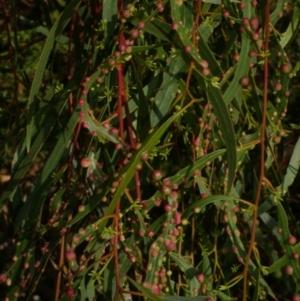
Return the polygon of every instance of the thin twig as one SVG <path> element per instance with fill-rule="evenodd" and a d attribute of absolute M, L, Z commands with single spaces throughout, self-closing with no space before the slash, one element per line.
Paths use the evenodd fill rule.
<path fill-rule="evenodd" d="M 115 210 L 115 219 L 114 223 L 115 229 L 115 235 L 113 239 L 113 248 L 114 264 L 115 268 L 116 286 L 116 290 L 114 298 L 114 301 L 117 301 L 118 296 L 122 287 L 121 288 L 120 281 L 118 255 L 118 249 L 119 229 L 119 214 L 120 204 L 120 200 L 118 200 Z"/>
<path fill-rule="evenodd" d="M 59 300 L 60 292 L 61 280 L 62 276 L 62 272 L 64 261 L 65 242 L 65 234 L 63 234 L 61 238 L 60 250 L 59 265 L 58 271 L 56 284 L 55 291 L 55 299 L 53 300 L 57 301 Z"/>
<path fill-rule="evenodd" d="M 247 301 L 248 281 L 248 270 L 255 241 L 256 228 L 257 226 L 256 222 L 258 215 L 258 209 L 261 192 L 262 186 L 263 181 L 265 176 L 264 172 L 265 164 L 265 135 L 266 127 L 267 111 L 268 89 L 268 56 L 266 55 L 264 59 L 264 90 L 263 97 L 262 120 L 260 142 L 260 172 L 258 185 L 254 205 L 254 209 L 252 225 L 251 233 L 251 237 L 246 260 L 243 273 L 243 301 Z M 269 24 L 270 4 L 269 0 L 266 0 L 265 21 L 265 38 L 264 49 L 265 53 L 268 53 L 269 47 Z"/>

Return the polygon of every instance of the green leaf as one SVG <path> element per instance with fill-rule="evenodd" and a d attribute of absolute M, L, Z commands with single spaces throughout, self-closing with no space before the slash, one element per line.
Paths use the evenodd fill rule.
<path fill-rule="evenodd" d="M 182 217 L 184 218 L 188 218 L 190 215 L 194 213 L 194 208 L 199 207 L 199 208 L 203 208 L 209 204 L 215 203 L 214 204 L 218 207 L 222 205 L 223 202 L 230 201 L 234 200 L 234 201 L 238 202 L 239 200 L 240 199 L 231 196 L 221 195 L 211 195 L 204 198 L 205 199 L 200 199 L 196 201 L 188 207 L 185 210 Z"/>
<path fill-rule="evenodd" d="M 293 10 L 293 15 L 290 23 L 287 29 L 283 34 L 282 39 L 281 37 L 280 44 L 283 49 L 288 43 L 289 43 L 291 39 L 297 35 L 299 29 L 298 27 L 300 11 L 299 5 L 296 5 L 295 3 Z"/>
<path fill-rule="evenodd" d="M 200 284 L 196 277 L 199 272 L 199 271 L 189 264 L 188 264 L 186 259 L 182 258 L 179 257 L 177 253 L 172 252 L 169 257 L 173 259 L 180 269 L 186 276 L 190 283 L 189 289 L 192 296 L 194 292 L 199 290 L 200 286 Z"/>
<path fill-rule="evenodd" d="M 26 144 L 27 152 L 29 152 L 31 143 L 32 135 L 32 130 L 34 123 L 34 115 L 36 112 L 38 101 L 38 92 L 42 82 L 46 66 L 48 59 L 53 47 L 56 38 L 61 35 L 62 31 L 70 20 L 73 14 L 79 5 L 82 0 L 72 0 L 69 4 L 65 9 L 51 29 L 48 37 L 40 57 L 32 84 L 28 100 L 28 104 L 27 106 L 28 110 L 27 117 L 27 121 Z"/>
<path fill-rule="evenodd" d="M 226 148 L 228 161 L 228 181 L 226 191 L 226 193 L 229 193 L 233 184 L 235 177 L 236 170 L 237 166 L 237 158 L 236 143 L 235 134 L 231 120 L 229 114 L 227 107 L 224 102 L 220 90 L 216 88 L 209 84 L 208 89 L 208 93 L 209 99 L 213 106 L 215 115 L 220 123 L 220 127 L 226 144 Z"/>
<path fill-rule="evenodd" d="M 170 38 L 172 30 L 171 31 L 171 26 L 167 23 L 161 20 L 156 18 L 152 18 L 151 20 L 147 19 L 146 21 L 145 19 L 145 26 L 144 31 L 154 36 L 158 39 L 164 41 L 170 42 Z M 139 19 L 133 19 L 131 22 L 136 26 L 139 21 Z"/>
<path fill-rule="evenodd" d="M 290 234 L 288 222 L 288 217 L 287 219 L 286 213 L 281 203 L 278 203 L 277 207 L 278 219 L 278 225 L 282 230 L 281 240 L 280 242 L 282 247 L 286 252 L 287 260 L 287 264 L 291 266 L 293 269 L 293 274 L 291 275 L 294 279 L 296 284 L 296 291 L 299 291 L 300 287 L 300 268 L 297 260 L 293 260 L 293 257 L 294 249 L 288 242 L 289 237 L 291 236 Z M 269 273 L 271 269 L 270 267 L 269 271 Z"/>
<path fill-rule="evenodd" d="M 275 23 L 280 19 L 279 15 L 282 11 L 282 8 L 284 4 L 284 0 L 279 0 L 275 2 L 277 2 L 277 4 L 275 10 L 273 10 L 271 16 L 270 15 L 270 20 L 273 26 L 275 26 Z"/>
<path fill-rule="evenodd" d="M 13 195 L 19 183 L 24 177 L 30 168 L 40 150 L 49 136 L 54 126 L 57 121 L 57 116 L 59 115 L 65 104 L 64 102 L 61 102 L 57 109 L 55 108 L 49 112 L 46 117 L 47 117 L 43 124 L 42 122 L 43 130 L 39 132 L 28 154 L 23 157 L 23 155 L 20 156 L 20 158 L 16 164 L 15 172 L 12 176 L 11 180 L 8 186 L 2 196 L 0 200 L 0 211 L 2 211 L 3 207 L 8 200 L 13 198 Z M 23 143 L 20 149 L 23 149 Z M 41 111 L 40 114 L 44 114 Z"/>
<path fill-rule="evenodd" d="M 268 272 L 270 274 L 275 272 L 279 270 L 289 263 L 291 260 L 290 255 L 288 254 L 284 254 L 279 260 L 275 262 L 269 267 Z M 295 253 L 300 253 L 300 243 L 299 243 L 292 247 L 292 252 Z"/>
<path fill-rule="evenodd" d="M 51 154 L 48 159 L 36 183 L 35 188 L 29 198 L 24 204 L 19 212 L 15 227 L 16 231 L 20 227 L 25 217 L 31 212 L 31 223 L 35 220 L 39 214 L 41 207 L 43 203 L 44 199 L 48 193 L 48 191 L 46 188 L 48 184 L 48 189 L 51 187 L 51 181 L 49 184 L 50 175 L 59 167 L 59 163 L 64 154 L 68 152 L 69 143 L 74 131 L 76 125 L 78 120 L 78 111 L 76 110 L 72 115 L 64 131 L 60 135 L 57 143 Z M 28 161 L 28 155 L 25 160 Z"/>
<path fill-rule="evenodd" d="M 227 104 L 224 95 L 224 101 L 220 91 L 218 88 L 214 87 L 211 82 L 208 82 L 206 87 L 208 96 L 214 108 L 214 111 L 219 121 L 222 132 L 226 145 L 227 154 L 228 160 L 228 167 L 229 171 L 228 176 L 228 185 L 226 189 L 226 193 L 229 193 L 235 177 L 237 162 L 236 146 L 235 133 L 233 127 L 226 104 Z M 195 47 L 191 42 L 188 36 L 187 29 L 183 27 L 180 21 L 179 6 L 175 0 L 171 0 L 171 5 L 172 13 L 174 21 L 178 23 L 178 27 L 177 32 L 184 46 L 190 46 L 191 50 L 190 50 L 189 54 L 197 65 L 202 69 L 201 64 L 202 58 L 197 51 Z M 209 54 L 209 50 L 207 47 L 204 51 L 206 50 L 207 58 L 210 59 L 209 66 L 212 61 L 212 66 L 216 65 L 213 59 L 213 55 Z M 202 87 L 203 86 L 203 82 L 199 75 L 198 76 L 199 81 Z M 244 46 L 244 52 L 246 47 Z M 247 43 L 250 45 L 250 42 Z M 247 54 L 248 57 L 248 51 Z"/>
<path fill-rule="evenodd" d="M 249 52 L 251 49 L 251 44 L 249 39 L 246 35 L 242 35 L 241 44 L 240 58 L 239 58 L 233 80 L 231 81 L 229 86 L 226 90 L 223 95 L 224 100 L 227 105 L 231 102 L 236 95 L 242 88 L 241 84 L 240 83 L 240 79 L 245 76 L 248 76 L 249 67 L 250 61 Z"/>
<path fill-rule="evenodd" d="M 288 190 L 289 186 L 293 183 L 295 178 L 298 173 L 299 168 L 300 164 L 300 139 L 298 139 L 298 140 L 293 151 L 289 164 L 287 168 L 286 174 L 284 177 L 282 184 L 282 193 L 285 194 Z"/>
<path fill-rule="evenodd" d="M 115 28 L 117 24 L 118 18 L 118 1 L 116 0 L 105 0 L 103 1 L 102 20 L 105 25 L 105 37 L 108 43 L 110 40 L 114 33 Z"/>
<path fill-rule="evenodd" d="M 155 301 L 162 301 L 162 298 L 155 295 L 148 289 L 143 286 L 137 282 L 132 279 L 128 277 L 127 279 L 140 291 L 149 299 Z"/>
<path fill-rule="evenodd" d="M 183 22 L 183 25 L 191 30 L 193 29 L 194 22 L 193 17 L 193 13 L 192 15 L 193 9 L 193 3 L 191 2 L 184 2 L 183 5 L 181 5 L 179 9 L 180 11 L 180 18 Z"/>
<path fill-rule="evenodd" d="M 177 58 L 170 58 L 166 67 L 166 70 L 163 76 L 163 80 L 161 85 L 155 97 L 155 101 L 153 105 L 153 109 L 150 116 L 151 127 L 155 127 L 160 121 L 160 120 L 164 118 L 168 111 L 177 93 L 178 84 L 179 80 L 186 71 L 187 70 L 187 66 L 185 62 L 181 56 Z"/>
<path fill-rule="evenodd" d="M 179 111 L 171 117 L 162 125 L 157 127 L 147 138 L 142 144 L 142 146 L 135 153 L 132 157 L 127 165 L 120 171 L 119 175 L 124 177 L 122 181 L 117 189 L 111 202 L 105 213 L 105 216 L 109 216 L 114 212 L 116 205 L 118 201 L 123 195 L 126 188 L 129 184 L 133 177 L 136 171 L 137 166 L 141 161 L 141 157 L 144 152 L 150 152 L 152 148 L 156 145 L 161 137 L 174 120 L 183 112 Z M 102 196 L 106 195 L 106 194 L 110 187 L 105 187 L 100 195 L 95 195 L 91 200 L 85 207 L 85 210 L 76 215 L 68 224 L 68 227 L 76 223 L 80 220 L 92 210 L 95 208 Z M 99 227 L 99 231 L 103 231 L 103 230 L 107 222 L 105 218 Z"/>

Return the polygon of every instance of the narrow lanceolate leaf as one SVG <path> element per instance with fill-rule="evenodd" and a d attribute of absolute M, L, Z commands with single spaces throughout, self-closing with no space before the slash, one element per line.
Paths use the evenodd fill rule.
<path fill-rule="evenodd" d="M 105 34 L 105 38 L 109 39 L 110 38 L 112 37 L 117 23 L 117 18 L 118 12 L 117 14 L 118 8 L 118 1 L 116 0 L 104 0 L 103 2 L 102 21 L 104 22 Z"/>
<path fill-rule="evenodd" d="M 299 266 L 298 261 L 294 260 L 292 260 L 294 252 L 292 245 L 288 242 L 290 235 L 289 227 L 288 222 L 288 218 L 284 209 L 281 203 L 278 203 L 277 207 L 278 219 L 278 225 L 279 227 L 282 231 L 282 235 L 281 240 L 280 242 L 283 250 L 285 250 L 286 254 L 290 259 L 288 263 L 288 265 L 292 267 L 293 271 L 292 276 L 293 277 L 296 284 L 296 291 L 299 291 L 300 287 L 300 270 Z"/>
<path fill-rule="evenodd" d="M 128 277 L 128 279 L 137 289 L 143 293 L 145 297 L 146 297 L 150 300 L 156 301 L 160 301 L 164 300 L 162 298 L 157 296 L 151 292 L 152 291 L 146 288 L 142 285 L 139 283 Z"/>
<path fill-rule="evenodd" d="M 69 4 L 65 9 L 51 29 L 44 47 L 38 62 L 37 68 L 32 84 L 28 101 L 27 124 L 26 141 L 27 153 L 30 149 L 31 142 L 32 136 L 32 131 L 34 123 L 34 115 L 37 107 L 38 99 L 38 92 L 40 88 L 48 59 L 53 47 L 56 38 L 60 36 L 63 30 L 71 18 L 74 12 L 78 7 L 81 0 L 72 0 Z"/>
<path fill-rule="evenodd" d="M 188 67 L 182 56 L 174 58 L 170 58 L 166 67 L 166 70 L 163 76 L 163 81 L 155 97 L 155 101 L 153 107 L 153 109 L 150 115 L 151 127 L 155 127 L 159 122 L 163 118 L 164 118 L 168 111 L 171 105 L 174 100 L 177 93 L 178 83 L 183 74 L 185 73 Z"/>
<path fill-rule="evenodd" d="M 226 90 L 223 96 L 224 100 L 227 105 L 231 102 L 236 95 L 242 88 L 241 84 L 240 83 L 241 78 L 245 76 L 248 76 L 249 69 L 250 59 L 249 55 L 248 55 L 251 48 L 251 44 L 249 38 L 244 35 L 242 37 L 241 45 L 241 49 L 239 61 L 237 64 L 236 71 L 234 75 L 234 77 L 229 86 Z"/>
<path fill-rule="evenodd" d="M 208 85 L 208 97 L 214 108 L 214 112 L 219 121 L 222 132 L 226 145 L 227 154 L 228 162 L 228 178 L 227 189 L 226 193 L 229 193 L 234 180 L 237 164 L 237 159 L 236 142 L 234 129 L 229 115 L 228 109 L 222 97 L 220 90 L 216 88 L 211 85 Z"/>
<path fill-rule="evenodd" d="M 159 19 L 155 18 L 151 19 L 145 20 L 145 26 L 144 31 L 154 36 L 158 39 L 164 41 L 170 42 L 171 28 L 171 27 L 168 23 L 164 22 Z M 136 26 L 139 20 L 139 19 L 133 19 L 131 22 Z"/>
<path fill-rule="evenodd" d="M 165 245 L 161 242 L 168 238 L 168 231 L 173 230 L 175 226 L 171 224 L 171 216 L 167 214 L 167 218 L 165 220 L 167 227 L 164 228 L 161 235 L 154 241 L 150 248 L 148 258 L 149 258 L 147 268 L 147 272 L 145 278 L 145 282 L 148 283 L 154 283 L 156 276 L 157 271 L 161 268 L 163 262 L 163 258 L 166 256 L 167 252 Z M 160 251 L 156 254 L 154 255 L 152 254 L 153 250 L 152 248 L 154 245 L 158 247 Z"/>
<path fill-rule="evenodd" d="M 299 21 L 299 17 L 300 13 L 299 2 L 297 6 L 295 3 L 293 11 L 293 15 L 288 27 L 284 34 L 283 34 L 281 39 L 280 42 L 281 47 L 284 48 L 292 38 L 296 36 L 296 35 L 299 30 L 298 25 Z"/>
<path fill-rule="evenodd" d="M 81 95 L 81 100 L 85 101 L 84 102 L 84 105 L 80 107 L 81 106 L 77 106 L 81 109 L 84 114 L 83 121 L 84 121 L 84 125 L 90 132 L 93 136 L 97 136 L 100 141 L 109 141 L 114 143 L 118 143 L 122 144 L 122 142 L 117 134 L 118 133 L 112 134 L 112 129 L 110 126 L 106 127 L 103 126 L 95 117 L 88 103 L 88 94 L 83 94 L 85 95 Z M 87 92 L 91 89 L 94 84 L 100 73 L 100 71 L 98 71 L 93 74 L 90 77 L 86 84 L 85 88 Z"/>
<path fill-rule="evenodd" d="M 11 180 L 8 187 L 6 189 L 0 200 L 0 211 L 2 211 L 3 207 L 8 200 L 13 199 L 13 195 L 19 183 L 24 177 L 30 168 L 33 162 L 49 136 L 54 126 L 57 121 L 57 117 L 60 113 L 64 106 L 64 101 L 59 106 L 53 110 L 49 112 L 44 124 L 43 125 L 44 130 L 39 132 L 36 138 L 33 143 L 32 147 L 27 155 L 18 162 L 18 166 L 15 172 L 12 176 Z"/>
<path fill-rule="evenodd" d="M 180 17 L 183 22 L 183 25 L 191 30 L 193 29 L 193 3 L 191 2 L 184 2 L 183 5 L 180 6 Z"/>
<path fill-rule="evenodd" d="M 185 210 L 183 214 L 183 218 L 188 218 L 192 213 L 193 215 L 193 209 L 197 207 L 202 208 L 203 208 L 209 204 L 215 204 L 216 206 L 220 206 L 222 205 L 222 201 L 223 202 L 229 201 L 227 202 L 235 201 L 238 203 L 240 200 L 236 198 L 230 197 L 232 196 L 218 195 L 211 195 L 204 198 L 205 199 L 200 199 L 196 201 Z"/>
<path fill-rule="evenodd" d="M 112 214 L 118 201 L 123 194 L 125 189 L 131 180 L 136 171 L 136 167 L 141 161 L 141 155 L 145 152 L 150 152 L 152 149 L 158 142 L 161 137 L 174 120 L 183 112 L 180 111 L 171 117 L 161 126 L 152 134 L 149 137 L 143 144 L 141 148 L 137 151 L 128 164 L 125 169 L 123 173 L 124 177 L 113 198 L 110 205 L 106 211 L 106 215 Z"/>
<path fill-rule="evenodd" d="M 243 33 L 241 39 L 241 49 L 239 55 L 240 56 L 236 69 L 233 80 L 231 82 L 229 86 L 226 90 L 223 96 L 225 103 L 228 105 L 234 98 L 241 89 L 240 80 L 243 77 L 248 75 L 250 61 L 249 52 L 251 49 L 251 41 L 249 37 L 248 37 L 246 33 Z M 243 17 L 246 18 L 250 19 L 251 17 L 252 12 L 251 7 L 250 5 L 246 5 L 246 7 L 242 10 L 243 14 Z"/>
<path fill-rule="evenodd" d="M 182 25 L 182 21 L 180 18 L 180 9 L 179 11 L 180 6 L 176 0 L 171 0 L 171 8 L 173 20 L 176 25 L 176 31 L 179 37 L 180 45 L 182 47 L 182 51 L 185 47 L 189 47 L 189 51 L 188 52 L 189 56 L 191 56 L 196 65 L 201 66 L 200 64 L 202 59 L 198 51 L 191 41 L 189 36 L 190 34 L 189 30 Z"/>
<path fill-rule="evenodd" d="M 190 284 L 190 291 L 192 296 L 193 292 L 198 291 L 200 287 L 200 284 L 196 277 L 199 272 L 197 269 L 190 265 L 186 259 L 179 257 L 177 253 L 173 252 L 169 254 L 169 255 L 174 262 L 176 263 L 179 268 L 185 275 L 189 280 Z"/>
<path fill-rule="evenodd" d="M 275 26 L 275 24 L 280 18 L 279 14 L 280 14 L 281 11 L 282 13 L 282 8 L 284 4 L 284 0 L 279 0 L 275 2 L 277 2 L 277 3 L 275 11 L 274 9 L 270 17 L 270 20 L 273 26 Z"/>
<path fill-rule="evenodd" d="M 279 270 L 290 262 L 290 258 L 289 254 L 285 254 L 277 261 L 269 267 L 268 271 L 270 274 L 275 272 Z M 300 253 L 300 242 L 293 247 L 292 248 L 293 253 Z"/>
<path fill-rule="evenodd" d="M 95 118 L 92 112 L 87 112 L 84 117 L 84 121 L 86 124 L 86 126 L 93 135 L 97 134 L 98 137 L 112 142 L 115 143 L 122 143 L 117 135 L 113 135 L 109 133 L 109 129 L 100 124 Z"/>
<path fill-rule="evenodd" d="M 125 190 L 132 179 L 136 171 L 138 165 L 141 161 L 141 157 L 144 152 L 151 152 L 152 148 L 156 145 L 161 137 L 176 118 L 181 115 L 183 111 L 181 110 L 168 119 L 163 125 L 159 127 L 151 134 L 148 137 L 143 143 L 139 150 L 138 149 L 129 162 L 119 173 L 120 177 L 123 176 L 123 179 L 116 191 L 112 200 L 110 204 L 105 213 L 105 216 L 109 216 L 114 212 L 116 205 L 118 201 L 123 195 Z M 106 194 L 109 188 L 105 187 L 99 196 L 96 194 L 86 206 L 85 210 L 76 215 L 68 224 L 68 227 L 76 223 L 80 220 L 95 208 L 99 202 L 99 200 Z M 103 221 L 99 227 L 99 231 L 102 232 L 108 220 L 104 217 Z"/>
<path fill-rule="evenodd" d="M 229 114 L 228 109 L 220 91 L 219 88 L 214 87 L 210 80 L 207 83 L 207 93 L 210 101 L 214 107 L 214 111 L 220 123 L 220 126 L 226 145 L 229 172 L 228 173 L 228 184 L 227 188 L 226 193 L 229 193 L 235 177 L 237 162 L 236 142 L 234 129 Z M 181 23 L 179 9 L 179 5 L 177 1 L 173 0 L 171 1 L 172 9 L 172 13 L 174 20 L 178 24 L 177 32 L 182 42 L 184 47 L 189 46 L 190 48 L 189 54 L 192 58 L 197 66 L 201 65 L 201 63 L 203 56 L 201 57 L 189 38 L 187 29 L 185 29 Z M 209 48 L 207 46 L 206 51 L 206 58 L 212 61 L 208 61 L 209 64 L 215 65 L 214 57 L 210 52 Z M 203 84 L 203 80 L 199 80 L 200 84 L 204 85 Z M 218 72 L 217 67 L 216 70 Z"/>
<path fill-rule="evenodd" d="M 48 193 L 46 186 L 48 189 L 51 187 L 51 183 L 49 183 L 51 179 L 50 177 L 52 173 L 59 169 L 59 163 L 62 158 L 69 150 L 69 145 L 72 136 L 74 132 L 75 127 L 78 121 L 78 111 L 75 111 L 71 117 L 65 129 L 59 136 L 58 140 L 41 173 L 37 179 L 35 186 L 28 200 L 24 204 L 21 209 L 16 220 L 15 229 L 16 230 L 20 227 L 24 219 L 30 212 L 31 216 L 30 222 L 34 222 L 38 216 L 41 208 L 46 197 Z"/>
<path fill-rule="evenodd" d="M 207 44 L 200 34 L 200 39 L 198 42 L 199 48 L 199 52 L 202 58 L 208 61 L 209 63 L 209 67 L 212 74 L 217 77 L 221 77 L 222 73 L 222 68 L 221 70 L 220 66 L 212 52 L 210 50 Z"/>
<path fill-rule="evenodd" d="M 299 169 L 300 155 L 300 140 L 299 138 L 296 144 L 291 158 L 288 166 L 287 169 L 286 176 L 285 174 L 282 186 L 282 191 L 284 195 L 287 191 L 289 187 L 294 181 Z"/>

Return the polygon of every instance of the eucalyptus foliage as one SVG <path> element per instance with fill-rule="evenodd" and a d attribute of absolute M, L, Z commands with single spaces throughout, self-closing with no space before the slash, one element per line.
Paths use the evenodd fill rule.
<path fill-rule="evenodd" d="M 3 167 L 9 167 L 10 181 L 4 185 L 0 202 L 1 218 L 0 295 L 5 300 L 30 300 L 34 294 L 41 294 L 42 300 L 149 300 L 160 301 L 227 300 L 300 300 L 299 236 L 298 215 L 289 199 L 295 194 L 300 157 L 299 121 L 292 112 L 299 92 L 299 1 L 291 1 L 167 0 L 162 1 L 138 0 L 71 0 L 40 3 L 40 16 L 23 16 L 17 1 L 12 2 L 4 22 L 8 47 L 1 49 L 1 82 L 3 87 L 1 117 Z"/>

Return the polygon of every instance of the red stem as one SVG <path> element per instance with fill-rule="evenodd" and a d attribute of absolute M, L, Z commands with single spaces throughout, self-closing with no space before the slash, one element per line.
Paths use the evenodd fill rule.
<path fill-rule="evenodd" d="M 118 63 L 120 64 L 117 64 L 118 78 L 118 96 L 117 111 L 119 122 L 119 131 L 121 140 L 124 142 L 124 125 L 122 113 L 123 102 L 123 98 L 122 94 L 123 94 L 124 87 L 123 76 L 124 78 L 123 71 L 123 67 L 122 63 Z"/>
<path fill-rule="evenodd" d="M 268 96 L 268 56 L 265 56 L 264 63 L 264 88 L 263 97 L 262 120 L 261 124 L 260 147 L 260 171 L 259 180 L 254 203 L 254 208 L 252 224 L 251 235 L 246 259 L 243 274 L 243 301 L 247 301 L 248 275 L 248 270 L 255 242 L 256 230 L 257 225 L 256 221 L 258 216 L 258 209 L 261 192 L 263 180 L 265 175 L 264 173 L 265 165 L 265 138 L 267 114 Z M 269 33 L 270 11 L 270 0 L 267 0 L 265 4 L 265 31 L 264 50 L 267 54 L 269 50 Z"/>
<path fill-rule="evenodd" d="M 113 252 L 115 269 L 116 283 L 116 292 L 114 297 L 114 301 L 117 301 L 118 297 L 119 294 L 122 289 L 122 287 L 120 284 L 119 270 L 118 253 L 118 249 L 119 229 L 119 213 L 120 205 L 120 201 L 119 199 L 115 209 L 115 219 L 114 223 L 115 229 L 115 235 L 113 239 L 114 244 L 113 247 Z"/>
<path fill-rule="evenodd" d="M 61 283 L 62 275 L 62 270 L 64 263 L 65 242 L 65 236 L 66 234 L 64 233 L 61 238 L 60 250 L 60 254 L 58 267 L 59 267 L 57 276 L 55 292 L 55 301 L 58 301 L 59 299 Z M 72 163 L 75 150 L 75 145 L 77 145 L 78 139 L 79 134 L 82 126 L 83 120 L 81 117 L 80 120 L 77 125 L 76 131 L 73 140 L 73 146 L 71 154 L 69 158 L 68 164 L 67 181 L 67 186 L 68 188 L 71 181 L 72 175 Z M 69 192 L 67 188 L 66 193 L 66 199 L 68 199 L 68 194 Z M 65 203 L 63 210 L 67 207 L 67 203 Z"/>
<path fill-rule="evenodd" d="M 71 53 L 72 42 L 72 38 L 74 30 L 74 25 L 76 21 L 76 18 L 77 14 L 75 13 L 72 18 L 72 21 L 70 27 L 69 39 L 68 48 L 68 77 L 67 75 L 68 80 L 70 80 L 72 76 L 71 72 L 72 68 L 73 60 Z M 72 91 L 69 95 L 68 100 L 70 114 L 71 113 L 73 112 L 73 96 Z"/>

